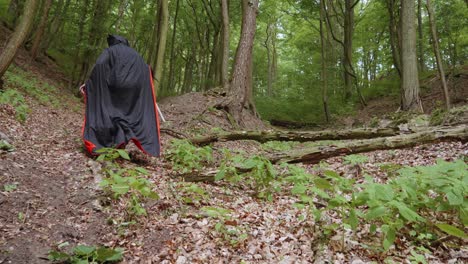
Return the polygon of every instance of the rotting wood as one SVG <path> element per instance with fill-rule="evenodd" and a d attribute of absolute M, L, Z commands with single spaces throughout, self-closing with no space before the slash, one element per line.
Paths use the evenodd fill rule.
<path fill-rule="evenodd" d="M 432 142 L 451 140 L 457 140 L 465 142 L 468 140 L 468 128 L 467 124 L 462 126 L 454 127 L 443 127 L 416 133 L 389 137 L 359 140 L 344 143 L 337 145 L 324 146 L 314 147 L 297 150 L 293 150 L 285 152 L 273 154 L 268 157 L 272 163 L 280 163 L 284 162 L 291 163 L 307 163 L 312 164 L 317 163 L 324 159 L 337 156 L 368 152 L 378 150 L 405 148 Z"/>
<path fill-rule="evenodd" d="M 394 136 L 399 134 L 399 130 L 395 128 L 371 129 L 366 129 L 341 130 L 337 131 L 333 130 L 313 131 L 304 132 L 284 131 L 236 131 L 232 132 L 191 138 L 190 141 L 196 145 L 205 145 L 216 142 L 221 141 L 250 140 L 254 140 L 263 143 L 270 141 L 293 141 L 304 142 L 320 140 L 332 140 L 355 139 L 366 139 L 370 138 Z"/>

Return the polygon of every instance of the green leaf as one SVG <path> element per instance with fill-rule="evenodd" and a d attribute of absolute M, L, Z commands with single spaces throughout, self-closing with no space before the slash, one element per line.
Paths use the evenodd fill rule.
<path fill-rule="evenodd" d="M 306 193 L 307 187 L 301 184 L 295 184 L 295 186 L 291 189 L 291 193 L 295 195 L 302 194 Z"/>
<path fill-rule="evenodd" d="M 120 195 L 122 195 L 128 193 L 130 187 L 128 185 L 124 184 L 116 184 L 112 185 L 112 191 L 117 194 Z"/>
<path fill-rule="evenodd" d="M 224 179 L 226 173 L 226 169 L 220 169 L 216 175 L 215 176 L 215 181 L 218 181 Z"/>
<path fill-rule="evenodd" d="M 463 204 L 463 201 L 464 197 L 462 193 L 457 189 L 454 189 L 446 193 L 446 195 L 450 205 L 459 205 Z"/>
<path fill-rule="evenodd" d="M 391 187 L 391 186 L 384 184 L 377 184 L 373 187 L 375 188 L 375 192 L 376 198 L 385 201 L 390 201 L 394 198 L 393 191 Z"/>
<path fill-rule="evenodd" d="M 400 215 L 406 219 L 407 220 L 413 222 L 421 221 L 425 221 L 425 219 L 419 215 L 414 211 L 409 208 L 404 204 L 396 201 L 391 201 L 393 202 L 388 203 L 396 207 L 399 211 Z"/>
<path fill-rule="evenodd" d="M 385 250 L 388 250 L 393 243 L 394 243 L 396 236 L 396 232 L 394 228 L 390 227 L 388 227 L 385 234 L 385 238 L 383 242 L 383 246 Z"/>
<path fill-rule="evenodd" d="M 96 254 L 97 255 L 96 260 L 100 262 L 104 262 L 117 261 L 122 260 L 123 254 L 123 250 L 119 248 L 115 249 L 108 248 L 104 247 L 101 247 L 97 249 Z"/>
<path fill-rule="evenodd" d="M 380 206 L 373 208 L 366 214 L 365 218 L 368 220 L 372 220 L 382 216 L 386 214 L 387 208 L 384 206 Z"/>
<path fill-rule="evenodd" d="M 128 154 L 125 150 L 121 149 L 117 149 L 117 151 L 120 156 L 121 157 L 127 160 L 130 160 L 130 158 Z"/>
<path fill-rule="evenodd" d="M 145 169 L 141 167 L 137 167 L 134 169 L 142 174 L 147 175 L 149 175 L 149 172 Z"/>
<path fill-rule="evenodd" d="M 50 251 L 48 254 L 48 259 L 51 261 L 61 261 L 63 262 L 69 260 L 70 256 L 67 254 L 62 252 L 54 251 Z"/>
<path fill-rule="evenodd" d="M 333 188 L 333 187 L 329 182 L 328 180 L 321 178 L 316 178 L 315 180 L 314 178 L 314 183 L 317 188 L 324 190 L 329 190 Z"/>
<path fill-rule="evenodd" d="M 355 230 L 356 230 L 359 223 L 359 221 L 357 217 L 355 209 L 351 209 L 350 212 L 350 213 L 347 223 L 348 221 L 348 223 L 354 231 Z"/>
<path fill-rule="evenodd" d="M 74 252 L 76 255 L 83 256 L 89 256 L 97 249 L 93 246 L 91 246 L 79 245 L 74 248 Z"/>
<path fill-rule="evenodd" d="M 468 235 L 462 230 L 452 225 L 444 223 L 440 224 L 436 224 L 437 227 L 446 233 L 450 235 L 464 239 L 468 238 Z"/>

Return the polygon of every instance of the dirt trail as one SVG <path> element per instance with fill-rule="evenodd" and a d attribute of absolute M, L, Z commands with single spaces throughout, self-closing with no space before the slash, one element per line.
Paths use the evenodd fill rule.
<path fill-rule="evenodd" d="M 41 263 L 46 261 L 40 259 L 45 256 L 52 246 L 64 241 L 94 244 L 109 231 L 105 224 L 106 214 L 95 211 L 91 203 L 97 194 L 93 189 L 93 177 L 86 166 L 89 159 L 80 151 L 81 145 L 77 139 L 80 132 L 80 125 L 81 115 L 65 109 L 61 110 L 51 110 L 47 107 L 31 103 L 34 109 L 23 127 L 7 116 L 2 116 L 0 130 L 4 132 L 11 137 L 16 150 L 0 156 L 0 186 L 7 184 L 13 184 L 17 186 L 13 192 L 1 192 L 0 197 L 0 263 Z"/>

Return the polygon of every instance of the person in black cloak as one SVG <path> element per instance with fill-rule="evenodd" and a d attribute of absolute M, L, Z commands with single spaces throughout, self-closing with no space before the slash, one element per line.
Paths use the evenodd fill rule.
<path fill-rule="evenodd" d="M 137 52 L 130 47 L 126 39 L 117 35 L 109 35 L 107 39 L 109 47 L 105 49 L 98 58 L 89 78 L 80 89 L 84 95 L 86 108 L 84 122 L 82 130 L 82 136 L 86 150 L 90 155 L 97 155 L 96 151 L 104 147 L 113 147 L 122 148 L 131 140 L 143 152 L 152 156 L 160 156 L 159 122 L 151 68 Z"/>

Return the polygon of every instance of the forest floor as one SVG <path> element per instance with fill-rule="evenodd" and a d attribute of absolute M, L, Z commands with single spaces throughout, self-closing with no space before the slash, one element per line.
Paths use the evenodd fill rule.
<path fill-rule="evenodd" d="M 428 244 L 424 237 L 437 232 L 428 230 L 411 240 L 409 235 L 399 235 L 389 250 L 383 250 L 381 244 L 381 231 L 370 235 L 368 225 L 362 224 L 356 231 L 347 225 L 342 228 L 343 218 L 335 211 L 324 212 L 323 222 L 314 221 L 312 210 L 298 206 L 297 185 L 287 181 L 286 167 L 275 166 L 276 178 L 273 182 L 278 188 L 271 192 L 271 199 L 259 198 L 254 181 L 185 182 L 180 171 L 169 159 L 170 155 L 149 159 L 137 154 L 131 147 L 132 161 L 122 159 L 115 162 L 123 168 L 143 168 L 149 172 L 146 176 L 159 196 L 158 200 L 145 200 L 144 205 L 147 215 L 136 216 L 129 213 L 130 199 L 111 199 L 99 185 L 104 176 L 103 164 L 85 155 L 80 137 L 83 118 L 83 103 L 64 87 L 64 79 L 53 63 L 45 59 L 41 62 L 29 63 L 26 52 L 22 51 L 7 76 L 6 88 L 19 90 L 29 108 L 25 122 L 18 121 L 18 114 L 25 110 L 0 102 L 0 130 L 14 147 L 13 151 L 0 151 L 0 263 L 49 263 L 47 256 L 50 250 L 61 250 L 69 252 L 78 244 L 124 248 L 124 263 L 385 263 L 466 263 L 468 259 L 468 248 L 465 240 L 451 236 Z M 438 159 L 446 161 L 465 160 L 468 155 L 468 144 L 461 142 L 438 142 L 400 150 L 381 150 L 353 156 L 330 158 L 317 165 L 297 165 L 296 169 L 315 175 L 323 175 L 332 170 L 345 179 L 361 185 L 371 177 L 377 184 L 392 181 L 396 168 L 435 165 Z M 217 96 L 194 93 L 164 100 L 159 104 L 168 121 L 161 126 L 167 131 L 161 137 L 163 150 L 171 149 L 172 134 L 202 135 L 213 132 L 228 131 L 232 128 L 224 113 L 209 107 Z M 189 174 L 215 169 L 214 165 L 223 158 L 222 150 L 228 149 L 232 155 L 252 156 L 303 146 L 303 143 L 272 142 L 263 144 L 253 141 L 215 142 L 210 148 L 215 154 L 214 160 L 203 163 L 205 167 L 190 170 Z M 336 143 L 328 141 L 315 144 L 331 145 Z"/>

